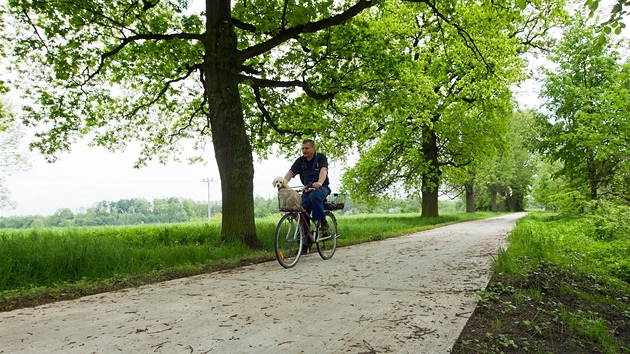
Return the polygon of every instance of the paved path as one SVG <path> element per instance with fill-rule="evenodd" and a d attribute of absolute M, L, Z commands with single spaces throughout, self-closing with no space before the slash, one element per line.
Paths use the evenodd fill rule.
<path fill-rule="evenodd" d="M 448 353 L 476 305 L 473 292 L 486 286 L 490 275 L 490 261 L 500 247 L 505 247 L 505 236 L 523 212 L 495 218 L 460 223 L 406 236 L 339 249 L 331 260 L 323 261 L 316 252 L 303 257 L 295 268 L 286 271 L 274 261 L 235 269 L 36 307 L 0 313 L 0 353 L 313 353 Z"/>

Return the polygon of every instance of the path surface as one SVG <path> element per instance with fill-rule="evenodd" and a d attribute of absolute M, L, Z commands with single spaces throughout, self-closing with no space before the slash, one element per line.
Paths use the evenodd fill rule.
<path fill-rule="evenodd" d="M 282 269 L 275 261 L 146 286 L 9 312 L 0 313 L 0 353 L 328 353 L 448 353 L 477 303 L 473 292 L 486 286 L 490 276 L 490 261 L 500 247 L 505 247 L 505 237 L 522 213 L 482 220 L 466 222 L 396 238 L 338 249 L 332 260 L 323 261 L 316 252 L 303 257 L 294 269 Z"/>

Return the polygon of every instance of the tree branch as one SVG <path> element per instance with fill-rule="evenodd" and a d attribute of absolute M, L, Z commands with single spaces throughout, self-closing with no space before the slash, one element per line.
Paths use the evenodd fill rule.
<path fill-rule="evenodd" d="M 249 32 L 255 33 L 258 31 L 257 30 L 255 26 L 247 23 L 245 23 L 235 18 L 231 18 L 231 20 L 234 26 L 242 30 Z"/>
<path fill-rule="evenodd" d="M 259 86 L 253 86 L 254 95 L 258 107 L 261 112 L 263 121 L 267 121 L 273 130 L 283 135 L 288 134 L 296 135 L 299 133 L 292 131 L 282 129 L 274 122 L 264 104 L 261 97 L 260 90 Z"/>
<path fill-rule="evenodd" d="M 248 83 L 252 86 L 265 87 L 298 87 L 302 88 L 307 95 L 312 98 L 320 100 L 324 100 L 329 99 L 334 97 L 335 93 L 320 94 L 313 91 L 310 86 L 307 82 L 297 80 L 289 81 L 278 81 L 262 79 L 248 76 L 244 75 L 240 75 L 240 81 L 243 82 Z"/>
<path fill-rule="evenodd" d="M 116 55 L 128 45 L 134 42 L 144 40 L 166 40 L 164 41 L 179 39 L 186 40 L 190 39 L 197 40 L 202 40 L 202 36 L 197 34 L 189 33 L 177 33 L 173 34 L 148 34 L 136 35 L 129 37 L 124 38 L 122 42 L 116 47 L 110 51 L 102 53 L 99 65 L 95 71 L 87 77 L 84 83 L 89 81 L 99 73 L 102 69 L 106 60 L 107 59 Z"/>
<path fill-rule="evenodd" d="M 291 39 L 297 38 L 298 35 L 304 33 L 313 33 L 332 26 L 343 24 L 358 14 L 365 9 L 375 5 L 369 0 L 359 0 L 356 4 L 340 14 L 315 22 L 309 22 L 299 26 L 280 31 L 277 35 L 264 42 L 255 45 L 241 51 L 236 58 L 237 65 L 240 65 L 248 59 L 264 53 Z"/>
<path fill-rule="evenodd" d="M 126 117 L 133 117 L 142 109 L 153 106 L 157 101 L 165 95 L 169 88 L 172 84 L 187 79 L 199 66 L 188 67 L 188 71 L 185 75 L 175 79 L 169 80 L 166 82 L 158 94 L 149 102 L 138 106 L 133 109 Z"/>

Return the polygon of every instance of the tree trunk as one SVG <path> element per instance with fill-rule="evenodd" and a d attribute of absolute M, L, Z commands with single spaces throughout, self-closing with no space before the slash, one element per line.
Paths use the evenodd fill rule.
<path fill-rule="evenodd" d="M 514 201 L 514 207 L 512 210 L 512 211 L 517 212 L 524 211 L 524 196 L 520 194 L 517 194 L 512 197 L 512 198 Z"/>
<path fill-rule="evenodd" d="M 474 198 L 474 187 L 472 183 L 466 183 L 464 184 L 465 190 L 466 210 L 467 213 L 474 213 L 475 211 Z"/>
<path fill-rule="evenodd" d="M 590 192 L 590 199 L 594 201 L 598 199 L 598 186 L 601 176 L 597 172 L 599 168 L 598 164 L 594 157 L 594 151 L 588 151 L 587 153 L 588 159 L 586 165 L 587 170 L 586 175 L 588 180 Z"/>
<path fill-rule="evenodd" d="M 433 178 L 424 174 L 422 178 L 423 189 L 422 192 L 422 210 L 421 217 L 439 217 L 438 200 L 438 187 L 428 187 L 425 189 L 424 185 L 430 185 L 434 183 L 439 182 L 439 178 Z"/>
<path fill-rule="evenodd" d="M 439 217 L 438 204 L 440 174 L 438 156 L 438 152 L 437 137 L 434 131 L 427 127 L 423 128 L 423 135 L 422 150 L 425 160 L 429 165 L 428 171 L 422 175 L 422 210 L 421 217 Z"/>
<path fill-rule="evenodd" d="M 245 126 L 240 95 L 238 88 L 239 78 L 239 71 L 236 65 L 237 41 L 231 20 L 230 0 L 207 0 L 207 36 L 204 42 L 206 54 L 205 59 L 205 87 L 208 98 L 208 112 L 214 149 L 221 180 L 222 202 L 222 217 L 221 240 L 227 242 L 239 241 L 253 248 L 258 246 L 254 217 L 253 178 L 254 174 L 253 156 Z"/>
<path fill-rule="evenodd" d="M 499 189 L 499 193 L 500 199 L 498 205 L 498 211 L 501 212 L 505 212 L 506 210 L 506 192 L 504 187 L 500 187 Z"/>
<path fill-rule="evenodd" d="M 491 206 L 491 210 L 492 212 L 496 212 L 498 211 L 497 204 L 497 192 L 495 187 L 494 186 L 490 186 L 488 189 L 489 195 L 490 193 Z"/>

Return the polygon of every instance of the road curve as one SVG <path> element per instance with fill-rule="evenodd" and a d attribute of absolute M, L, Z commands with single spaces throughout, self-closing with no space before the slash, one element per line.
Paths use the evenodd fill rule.
<path fill-rule="evenodd" d="M 460 223 L 405 236 L 338 249 L 332 260 L 324 261 L 315 252 L 302 258 L 294 269 L 285 270 L 274 261 L 226 271 L 207 274 L 41 306 L 0 313 L 0 353 L 340 353 L 448 353 L 477 303 L 473 292 L 486 286 L 489 280 L 491 258 L 506 244 L 505 237 L 524 212 L 494 218 Z"/>

